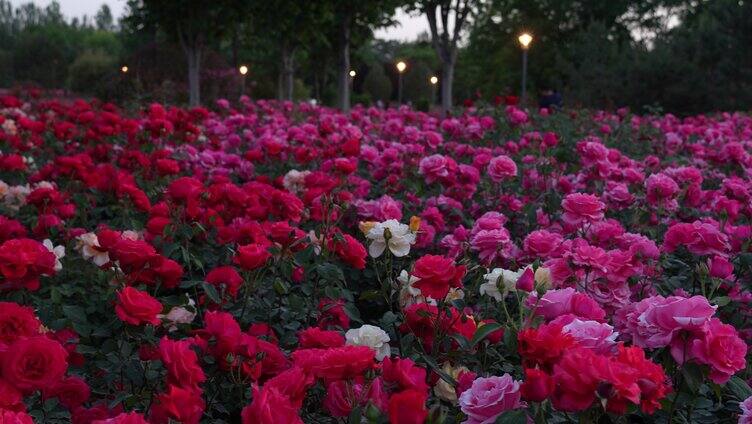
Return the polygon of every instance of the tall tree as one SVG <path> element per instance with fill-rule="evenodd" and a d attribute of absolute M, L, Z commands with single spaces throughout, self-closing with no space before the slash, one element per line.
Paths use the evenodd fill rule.
<path fill-rule="evenodd" d="M 206 46 L 223 36 L 228 28 L 232 28 L 235 21 L 243 17 L 246 3 L 229 0 L 215 0 L 208 2 L 201 0 L 128 0 L 129 13 L 125 20 L 129 24 L 137 28 L 149 25 L 156 26 L 174 41 L 178 42 L 184 53 L 187 61 L 189 94 L 189 102 L 192 107 L 200 104 L 200 73 L 202 56 Z"/>
<path fill-rule="evenodd" d="M 409 2 L 406 9 L 419 11 L 427 17 L 431 35 L 432 44 L 442 65 L 441 84 L 442 114 L 446 114 L 451 109 L 453 102 L 453 84 L 455 67 L 458 53 L 458 46 L 467 23 L 472 13 L 476 12 L 484 2 L 480 0 L 419 0 Z"/>
<path fill-rule="evenodd" d="M 324 38 L 326 30 L 332 25 L 331 9 L 327 3 L 322 1 L 278 1 L 253 2 L 249 16 L 251 36 L 256 39 L 260 39 L 262 43 L 276 45 L 279 59 L 278 90 L 278 99 L 283 100 L 293 100 L 293 94 L 296 54 L 312 45 L 318 44 L 319 39 Z"/>
<path fill-rule="evenodd" d="M 353 45 L 371 36 L 373 28 L 390 24 L 398 3 L 396 0 L 374 0 L 370 1 L 352 0 L 332 0 L 334 21 L 337 25 L 336 38 L 335 44 L 338 49 L 337 92 L 337 105 L 341 110 L 348 111 L 350 107 L 350 100 L 351 78 L 349 74 L 351 69 L 350 56 Z"/>
<path fill-rule="evenodd" d="M 114 20 L 110 9 L 107 4 L 103 4 L 98 11 L 95 16 L 95 25 L 98 30 L 107 31 L 114 31 Z"/>

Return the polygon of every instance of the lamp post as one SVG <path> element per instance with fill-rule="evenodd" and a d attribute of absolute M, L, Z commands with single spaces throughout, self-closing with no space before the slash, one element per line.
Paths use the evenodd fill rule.
<path fill-rule="evenodd" d="M 435 105 L 436 101 L 436 89 L 438 81 L 438 77 L 434 75 L 429 78 L 429 81 L 431 85 L 432 91 L 432 98 L 431 100 Z"/>
<path fill-rule="evenodd" d="M 239 72 L 241 76 L 241 96 L 245 94 L 246 76 L 249 70 L 249 69 L 247 65 L 241 65 L 238 69 Z"/>
<path fill-rule="evenodd" d="M 402 102 L 402 100 L 403 94 L 402 96 L 403 86 L 403 74 L 407 67 L 407 65 L 404 61 L 400 61 L 396 64 L 396 68 L 398 71 L 398 102 L 401 106 Z"/>
<path fill-rule="evenodd" d="M 521 34 L 518 38 L 518 40 L 522 48 L 522 71 L 521 94 L 521 103 L 524 104 L 526 97 L 527 71 L 527 55 L 530 44 L 533 39 L 532 35 L 526 32 Z"/>
<path fill-rule="evenodd" d="M 127 73 L 129 69 L 127 65 L 126 67 L 125 65 L 121 67 L 120 70 L 123 74 Z"/>

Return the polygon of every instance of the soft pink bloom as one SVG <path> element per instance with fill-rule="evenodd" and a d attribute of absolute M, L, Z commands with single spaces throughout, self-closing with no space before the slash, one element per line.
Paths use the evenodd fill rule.
<path fill-rule="evenodd" d="M 492 424 L 500 414 L 506 411 L 522 407 L 520 390 L 520 382 L 516 381 L 507 373 L 502 376 L 482 377 L 475 380 L 470 388 L 464 391 L 459 398 L 460 409 L 469 417 L 462 424 Z"/>
<path fill-rule="evenodd" d="M 549 290 L 538 300 L 534 294 L 527 299 L 527 307 L 534 309 L 534 313 L 549 321 L 566 314 L 570 314 L 584 319 L 600 321 L 604 319 L 605 315 L 605 311 L 600 307 L 596 301 L 591 298 L 586 294 L 577 292 L 572 288 L 566 288 L 555 290 Z"/>
<path fill-rule="evenodd" d="M 591 223 L 603 219 L 604 215 L 605 205 L 595 196 L 591 194 L 577 193 L 573 193 L 567 195 L 562 202 L 562 207 L 564 211 L 562 215 L 562 220 L 567 224 L 571 226 L 576 227 L 586 223 Z"/>

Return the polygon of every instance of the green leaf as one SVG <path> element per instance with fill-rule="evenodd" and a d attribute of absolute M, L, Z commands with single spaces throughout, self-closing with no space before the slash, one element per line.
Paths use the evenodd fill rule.
<path fill-rule="evenodd" d="M 361 406 L 356 406 L 358 407 L 353 408 L 348 418 L 348 424 L 360 424 L 362 415 L 362 410 Z"/>
<path fill-rule="evenodd" d="M 524 409 L 517 409 L 515 410 L 507 411 L 498 416 L 494 424 L 527 424 L 527 415 Z"/>
<path fill-rule="evenodd" d="M 216 303 L 221 303 L 221 299 L 219 295 L 219 294 L 214 286 L 205 282 L 202 282 L 202 287 L 204 291 L 211 300 Z"/>
<path fill-rule="evenodd" d="M 720 307 L 725 306 L 729 304 L 731 300 L 730 297 L 726 296 L 720 296 L 715 298 L 710 302 Z"/>
<path fill-rule="evenodd" d="M 421 357 L 432 369 L 435 372 L 445 381 L 449 383 L 455 387 L 457 383 L 455 379 L 441 369 L 438 365 L 433 358 L 428 355 L 421 353 Z"/>
<path fill-rule="evenodd" d="M 731 392 L 739 400 L 744 400 L 752 396 L 752 388 L 742 379 L 736 376 L 732 376 L 727 383 L 726 386 Z"/>
<path fill-rule="evenodd" d="M 486 323 L 476 330 L 475 334 L 470 342 L 470 346 L 473 347 L 477 345 L 481 341 L 493 332 L 498 330 L 502 328 L 502 325 L 498 323 Z"/>

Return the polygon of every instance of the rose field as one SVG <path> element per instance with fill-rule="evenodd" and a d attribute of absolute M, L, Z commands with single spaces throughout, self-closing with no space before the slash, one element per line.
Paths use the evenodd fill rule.
<path fill-rule="evenodd" d="M 685 117 L 573 110 L 560 111 L 469 105 L 448 118 L 413 110 L 355 107 L 348 113 L 306 103 L 222 99 L 209 108 L 184 109 L 153 104 L 134 111 L 95 101 L 20 96 L 0 99 L 0 423 L 396 423 L 752 423 L 752 377 L 747 346 L 752 337 L 752 116 L 730 113 Z"/>

